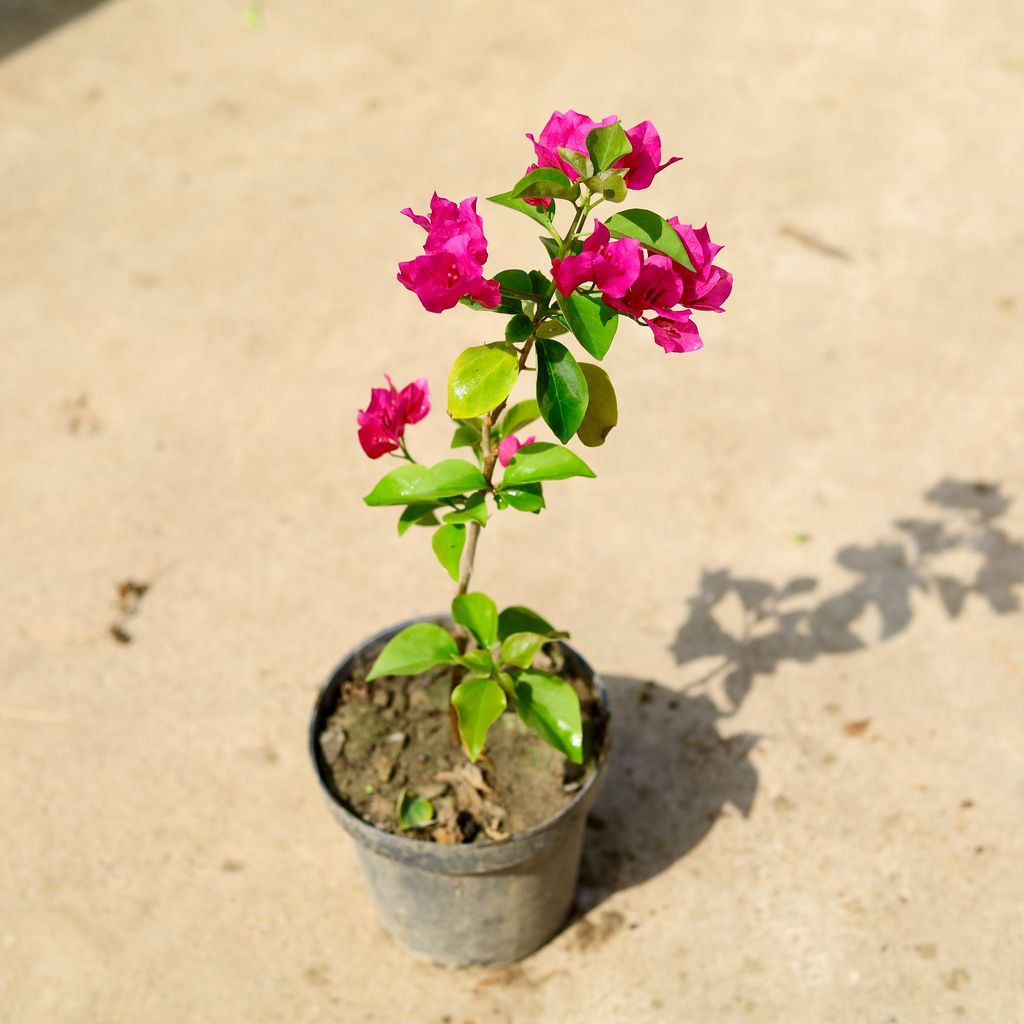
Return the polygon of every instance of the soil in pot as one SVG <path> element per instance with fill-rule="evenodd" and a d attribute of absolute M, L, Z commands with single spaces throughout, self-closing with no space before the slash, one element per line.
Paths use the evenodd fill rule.
<path fill-rule="evenodd" d="M 603 748 L 604 712 L 599 696 L 555 652 L 555 659 L 542 667 L 566 678 L 580 697 L 584 739 L 584 763 L 578 766 L 531 732 L 510 708 L 491 727 L 486 750 L 474 765 L 452 739 L 448 699 L 452 676 L 451 668 L 436 669 L 419 675 L 365 680 L 369 665 L 356 667 L 351 679 L 341 685 L 339 701 L 318 738 L 338 796 L 365 821 L 386 831 L 438 843 L 469 843 L 503 839 L 546 821 L 567 805 L 596 769 L 594 755 Z M 397 802 L 404 791 L 432 801 L 436 814 L 433 826 L 404 831 L 398 826 Z"/>

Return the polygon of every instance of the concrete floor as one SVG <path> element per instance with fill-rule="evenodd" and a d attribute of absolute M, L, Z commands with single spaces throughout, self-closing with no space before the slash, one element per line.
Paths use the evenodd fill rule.
<path fill-rule="evenodd" d="M 245 4 L 114 0 L 37 34 L 12 0 L 0 8 L 12 44 L 0 66 L 0 808 L 0 1020 L 13 1024 L 638 1022 L 1007 1023 L 1024 1020 L 1024 617 L 1024 333 L 1022 329 L 1024 6 L 949 1 L 598 5 L 268 1 L 260 29 L 245 27 Z M 395 541 L 392 517 L 358 501 L 377 477 L 355 443 L 354 414 L 383 373 L 429 377 L 439 404 L 451 359 L 492 325 L 466 309 L 432 318 L 393 279 L 420 241 L 399 208 L 506 189 L 531 159 L 523 134 L 566 107 L 655 121 L 679 165 L 662 175 L 641 203 L 710 226 L 737 281 L 727 316 L 703 318 L 704 352 L 666 357 L 640 328 L 623 327 L 607 362 L 620 394 L 620 426 L 591 460 L 600 477 L 553 486 L 542 518 L 504 516 L 481 542 L 479 586 L 554 616 L 609 678 L 617 715 L 617 756 L 590 835 L 577 922 L 518 967 L 451 973 L 413 961 L 380 931 L 351 846 L 321 804 L 303 737 L 317 685 L 345 648 L 385 623 L 446 605 L 450 589 L 421 534 Z M 538 260 L 534 232 L 524 219 L 484 209 L 494 268 Z M 108 636 L 121 580 L 150 581 L 123 645 Z M 440 411 L 416 428 L 417 449 L 440 458 L 448 433 Z"/>

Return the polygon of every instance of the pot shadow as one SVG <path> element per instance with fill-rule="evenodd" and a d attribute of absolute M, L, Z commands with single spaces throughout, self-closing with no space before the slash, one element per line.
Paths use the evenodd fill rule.
<path fill-rule="evenodd" d="M 707 695 L 685 695 L 654 682 L 628 677 L 604 677 L 613 714 L 611 763 L 600 795 L 588 819 L 575 916 L 591 911 L 615 891 L 633 886 L 661 872 L 700 843 L 729 805 L 746 818 L 752 808 L 758 783 L 757 771 L 748 756 L 760 737 L 746 733 L 723 737 L 717 725 L 725 715 Z"/>
<path fill-rule="evenodd" d="M 0 60 L 31 43 L 53 30 L 100 5 L 106 0 L 0 0 Z"/>
<path fill-rule="evenodd" d="M 758 774 L 749 756 L 760 738 L 752 733 L 722 735 L 722 724 L 737 712 L 758 680 L 788 662 L 808 664 L 823 656 L 849 655 L 897 637 L 911 627 L 917 603 L 934 599 L 951 620 L 958 619 L 970 600 L 980 600 L 996 615 L 1014 614 L 1022 608 L 1018 590 L 1024 586 L 1024 542 L 1010 536 L 1001 521 L 1012 503 L 997 484 L 943 479 L 924 494 L 927 513 L 896 518 L 881 539 L 839 547 L 833 560 L 854 579 L 839 591 L 819 596 L 819 580 L 806 574 L 778 582 L 739 575 L 727 568 L 702 571 L 697 591 L 687 599 L 688 613 L 669 647 L 677 664 L 701 674 L 679 689 L 629 677 L 606 677 L 614 716 L 612 765 L 588 824 L 575 919 L 588 913 L 615 892 L 662 873 L 702 841 L 720 816 L 734 810 L 745 818 L 752 810 L 758 786 Z"/>

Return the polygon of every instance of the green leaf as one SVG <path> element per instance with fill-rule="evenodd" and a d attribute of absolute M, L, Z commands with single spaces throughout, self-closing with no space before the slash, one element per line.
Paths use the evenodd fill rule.
<path fill-rule="evenodd" d="M 403 790 L 398 799 L 396 807 L 396 814 L 400 828 L 406 830 L 427 827 L 435 821 L 435 811 L 432 803 L 428 800 L 414 795 L 407 790 Z"/>
<path fill-rule="evenodd" d="M 542 510 L 545 506 L 541 483 L 530 483 L 519 486 L 503 489 L 497 492 L 503 499 L 506 504 L 520 511 L 536 513 Z"/>
<path fill-rule="evenodd" d="M 548 339 L 538 339 L 535 346 L 538 359 L 537 384 L 537 399 L 544 420 L 563 444 L 574 435 L 583 419 L 588 399 L 586 380 L 575 359 L 566 347 L 559 342 Z"/>
<path fill-rule="evenodd" d="M 461 524 L 444 524 L 435 531 L 432 540 L 432 547 L 437 558 L 441 565 L 454 581 L 458 582 L 461 557 L 466 541 L 465 525 Z"/>
<path fill-rule="evenodd" d="M 537 299 L 543 300 L 544 297 L 550 295 L 553 290 L 553 283 L 550 277 L 538 270 L 532 270 L 528 273 L 531 280 L 531 290 Z"/>
<path fill-rule="evenodd" d="M 667 255 L 676 262 L 692 271 L 694 266 L 678 234 L 666 220 L 654 212 L 641 209 L 621 211 L 611 216 L 605 223 L 611 235 L 615 237 L 627 237 L 636 239 L 649 248 Z"/>
<path fill-rule="evenodd" d="M 457 425 L 455 429 L 450 447 L 454 449 L 460 447 L 475 447 L 479 445 L 482 439 L 482 421 L 478 418 L 456 421 Z"/>
<path fill-rule="evenodd" d="M 437 507 L 437 503 L 417 503 L 409 505 L 400 515 L 397 527 L 399 536 L 403 535 L 412 525 L 437 525 L 438 521 L 434 512 Z"/>
<path fill-rule="evenodd" d="M 534 659 L 544 645 L 550 641 L 550 637 L 532 632 L 517 632 L 508 636 L 501 645 L 500 659 L 502 664 L 516 666 L 522 668 L 530 668 Z"/>
<path fill-rule="evenodd" d="M 586 146 L 595 170 L 599 172 L 611 167 L 621 157 L 632 152 L 633 148 L 620 122 L 616 121 L 610 125 L 593 128 L 586 137 Z"/>
<path fill-rule="evenodd" d="M 538 419 L 541 415 L 539 405 L 535 399 L 527 399 L 516 403 L 507 409 L 499 424 L 500 437 L 506 437 Z"/>
<path fill-rule="evenodd" d="M 471 760 L 475 762 L 484 748 L 489 729 L 507 707 L 506 697 L 501 687 L 491 678 L 471 677 L 459 685 L 453 693 L 451 699 L 458 716 L 459 730 Z"/>
<path fill-rule="evenodd" d="M 506 325 L 505 334 L 506 341 L 513 343 L 520 343 L 526 341 L 533 333 L 533 323 L 530 317 L 521 313 L 513 316 Z"/>
<path fill-rule="evenodd" d="M 498 281 L 500 286 L 520 292 L 529 293 L 531 289 L 531 283 L 528 273 L 518 269 L 507 269 L 494 274 L 494 279 Z M 495 312 L 512 315 L 522 313 L 522 299 L 515 296 L 503 294 L 501 304 L 495 308 Z"/>
<path fill-rule="evenodd" d="M 563 679 L 541 671 L 527 669 L 516 675 L 513 703 L 517 712 L 528 727 L 553 747 L 566 755 L 574 763 L 581 764 L 583 760 L 581 715 L 578 696 L 572 686 Z"/>
<path fill-rule="evenodd" d="M 547 319 L 542 322 L 537 331 L 537 338 L 553 338 L 567 333 L 569 329 L 563 318 L 557 317 L 551 319 Z"/>
<path fill-rule="evenodd" d="M 576 435 L 583 445 L 590 447 L 596 447 L 603 444 L 608 434 L 617 423 L 617 398 L 608 374 L 600 366 L 582 362 L 580 366 L 587 380 L 589 395 L 587 411 Z"/>
<path fill-rule="evenodd" d="M 543 208 L 533 206 L 518 198 L 511 191 L 503 194 L 487 197 L 488 201 L 512 209 L 525 215 L 547 228 L 550 224 L 550 218 Z"/>
<path fill-rule="evenodd" d="M 519 449 L 513 457 L 505 471 L 500 486 L 506 490 L 510 487 L 547 480 L 565 479 L 573 476 L 592 477 L 597 476 L 582 459 L 565 447 L 547 442 L 535 442 Z"/>
<path fill-rule="evenodd" d="M 402 465 L 385 476 L 363 500 L 368 506 L 381 506 L 433 501 L 487 488 L 487 483 L 479 468 L 462 459 L 448 459 L 429 467 L 419 464 Z"/>
<path fill-rule="evenodd" d="M 367 676 L 367 680 L 371 681 L 381 676 L 414 675 L 440 664 L 453 663 L 459 654 L 455 639 L 442 627 L 432 623 L 417 623 L 403 629 L 385 645 Z"/>
<path fill-rule="evenodd" d="M 462 419 L 478 416 L 495 408 L 507 397 L 518 379 L 518 354 L 512 345 L 505 342 L 497 342 L 465 349 L 455 360 L 448 383 L 448 413 L 454 417 Z"/>
<path fill-rule="evenodd" d="M 558 295 L 558 301 L 570 329 L 583 348 L 596 359 L 602 360 L 609 349 L 616 333 L 618 318 L 618 313 L 606 305 L 599 297 L 586 295 L 575 291 L 567 296 Z"/>
<path fill-rule="evenodd" d="M 570 200 L 575 200 L 580 194 L 579 185 L 571 181 L 565 173 L 555 168 L 539 168 L 525 175 L 511 190 L 512 198 L 556 198 Z"/>
<path fill-rule="evenodd" d="M 605 199 L 616 203 L 624 201 L 627 195 L 627 186 L 622 172 L 611 170 L 606 170 L 583 180 L 583 184 L 594 193 L 600 194 Z"/>
<path fill-rule="evenodd" d="M 547 251 L 549 256 L 552 260 L 559 257 L 560 245 L 554 238 L 548 235 L 540 236 L 540 241 Z"/>
<path fill-rule="evenodd" d="M 503 641 L 517 632 L 527 632 L 540 634 L 552 638 L 568 638 L 570 634 L 566 632 L 556 630 L 547 620 L 531 609 L 521 606 L 509 606 L 500 613 L 498 620 L 498 636 Z"/>
<path fill-rule="evenodd" d="M 568 163 L 583 177 L 587 177 L 593 174 L 595 169 L 592 163 L 585 154 L 560 146 L 556 148 L 559 156 Z"/>
<path fill-rule="evenodd" d="M 497 641 L 498 617 L 497 608 L 493 600 L 483 593 L 474 592 L 457 596 L 452 603 L 452 618 L 456 623 L 465 627 L 473 636 L 482 648 L 491 648 Z"/>
<path fill-rule="evenodd" d="M 482 526 L 486 526 L 488 518 L 485 503 L 484 496 L 480 491 L 469 496 L 464 510 L 455 510 L 444 514 L 442 520 L 446 523 L 455 524 L 475 522 Z"/>
<path fill-rule="evenodd" d="M 482 648 L 475 648 L 460 657 L 459 663 L 466 667 L 475 675 L 490 676 L 494 669 L 494 662 L 490 651 Z"/>

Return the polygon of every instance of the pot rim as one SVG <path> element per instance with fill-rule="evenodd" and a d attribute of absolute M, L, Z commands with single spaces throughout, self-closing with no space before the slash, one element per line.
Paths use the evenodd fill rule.
<path fill-rule="evenodd" d="M 354 646 L 337 662 L 320 691 L 313 707 L 308 734 L 310 756 L 322 790 L 333 813 L 352 836 L 385 856 L 431 870 L 457 871 L 460 866 L 471 872 L 481 870 L 480 859 L 500 860 L 505 867 L 531 857 L 546 845 L 547 838 L 556 839 L 558 825 L 568 817 L 590 810 L 606 768 L 611 745 L 610 712 L 607 690 L 601 678 L 577 650 L 562 640 L 557 641 L 576 666 L 590 681 L 599 696 L 606 719 L 603 742 L 590 776 L 569 802 L 554 815 L 531 827 L 501 840 L 488 839 L 472 844 L 438 844 L 383 830 L 362 818 L 334 789 L 319 742 L 319 736 L 327 716 L 328 695 L 333 698 L 342 678 L 350 672 L 353 661 L 372 645 L 386 640 L 408 626 L 421 622 L 450 625 L 452 620 L 447 613 L 414 617 L 381 629 Z"/>

